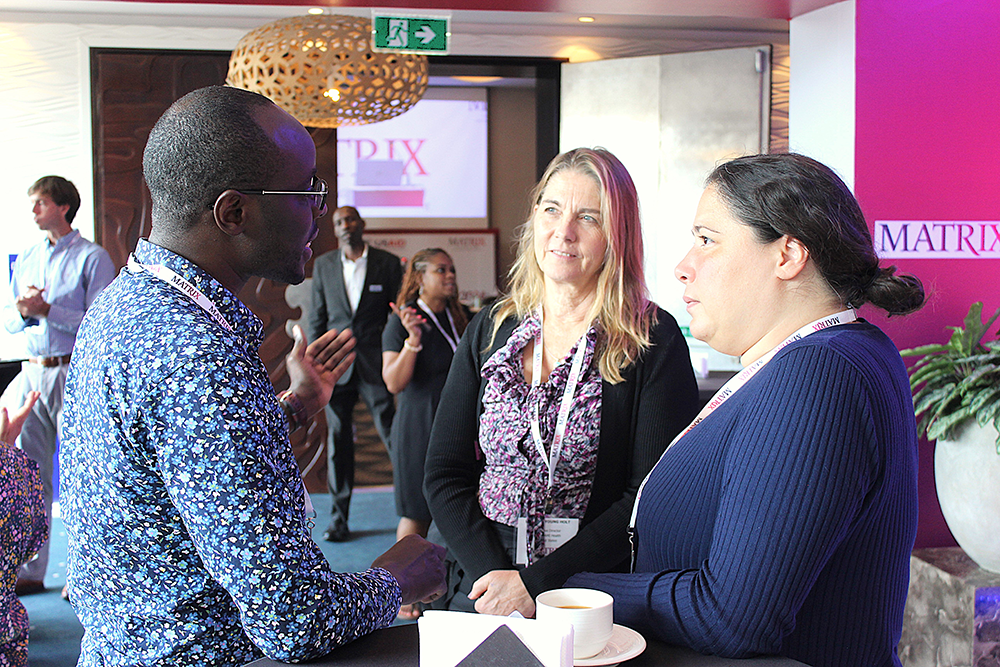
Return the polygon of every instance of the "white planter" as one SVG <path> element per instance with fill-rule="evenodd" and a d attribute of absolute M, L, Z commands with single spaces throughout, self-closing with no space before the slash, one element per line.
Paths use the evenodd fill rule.
<path fill-rule="evenodd" d="M 963 427 L 955 440 L 938 440 L 935 451 L 935 484 L 940 505 L 949 528 L 961 548 L 983 569 L 1000 573 L 1000 455 L 996 452 L 997 430 L 992 426 L 982 427 L 973 422 Z"/>

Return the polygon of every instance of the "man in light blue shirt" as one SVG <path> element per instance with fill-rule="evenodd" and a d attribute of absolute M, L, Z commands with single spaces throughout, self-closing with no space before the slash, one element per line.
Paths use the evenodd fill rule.
<path fill-rule="evenodd" d="M 46 511 L 50 522 L 53 497 L 53 457 L 61 426 L 64 384 L 78 328 L 85 312 L 97 296 L 114 278 L 115 268 L 107 252 L 99 246 L 85 239 L 71 225 L 82 200 L 72 182 L 57 176 L 45 176 L 34 183 L 28 190 L 35 222 L 46 235 L 45 239 L 21 253 L 14 265 L 11 281 L 14 302 L 3 309 L 4 326 L 11 333 L 24 332 L 29 357 L 0 400 L 0 404 L 11 407 L 20 405 L 29 391 L 36 390 L 41 394 L 24 424 L 18 444 L 27 455 L 38 463 L 43 483 Z M 21 569 L 16 588 L 18 596 L 44 591 L 44 580 L 48 559 L 48 545 L 46 541 L 36 558 Z"/>

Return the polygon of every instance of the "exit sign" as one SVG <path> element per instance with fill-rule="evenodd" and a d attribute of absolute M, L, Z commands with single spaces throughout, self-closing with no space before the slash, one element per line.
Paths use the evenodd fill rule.
<path fill-rule="evenodd" d="M 449 17 L 394 16 L 373 14 L 372 24 L 373 28 L 372 49 L 377 52 L 392 52 L 417 53 L 435 55 L 448 53 L 449 29 Z"/>

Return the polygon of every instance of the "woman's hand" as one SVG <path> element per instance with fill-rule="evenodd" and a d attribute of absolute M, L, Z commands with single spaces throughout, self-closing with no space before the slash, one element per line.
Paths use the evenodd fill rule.
<path fill-rule="evenodd" d="M 14 445 L 17 437 L 20 433 L 25 420 L 40 395 L 39 391 L 30 391 L 26 396 L 23 404 L 14 412 L 13 416 L 8 416 L 7 408 L 0 408 L 0 441 L 10 445 Z"/>
<path fill-rule="evenodd" d="M 421 343 L 423 327 L 426 323 L 426 318 L 424 318 L 416 308 L 410 307 L 404 307 L 400 309 L 396 304 L 392 303 L 390 305 L 392 312 L 399 316 L 402 324 L 408 333 L 408 337 L 407 341 L 414 347 L 419 347 Z"/>
<path fill-rule="evenodd" d="M 525 587 L 518 571 L 514 570 L 494 570 L 484 575 L 474 583 L 469 595 L 469 599 L 476 600 L 475 608 L 478 613 L 506 616 L 516 610 L 526 618 L 533 618 L 535 614 L 535 604 Z"/>
<path fill-rule="evenodd" d="M 391 310 L 400 320 L 408 335 L 404 342 L 403 348 L 399 351 L 383 351 L 382 377 L 388 391 L 393 394 L 397 394 L 405 389 L 413 377 L 417 356 L 420 351 L 423 327 L 426 322 L 425 318 L 414 307 L 405 307 L 401 309 L 394 303 L 390 303 Z"/>

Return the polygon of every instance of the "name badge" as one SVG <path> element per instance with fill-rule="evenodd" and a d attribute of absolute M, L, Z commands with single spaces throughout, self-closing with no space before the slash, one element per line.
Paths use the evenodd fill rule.
<path fill-rule="evenodd" d="M 579 530 L 579 518 L 570 518 L 544 517 L 544 546 L 542 551 L 543 555 L 548 555 L 573 538 Z M 527 565 L 527 521 L 525 517 L 518 518 L 516 529 L 515 564 L 522 565 Z"/>
<path fill-rule="evenodd" d="M 382 292 L 384 287 L 380 284 L 372 284 L 370 285 L 369 286 L 369 291 L 372 292 Z"/>

